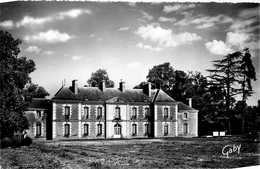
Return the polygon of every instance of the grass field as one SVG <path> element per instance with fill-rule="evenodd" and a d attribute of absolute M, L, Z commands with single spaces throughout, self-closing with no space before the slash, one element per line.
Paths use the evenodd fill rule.
<path fill-rule="evenodd" d="M 30 147 L 9 148 L 1 149 L 1 154 L 0 165 L 4 168 L 204 168 L 230 168 L 257 165 L 260 164 L 259 157 L 260 159 L 259 146 L 260 144 L 248 139 L 234 138 L 173 138 L 171 139 L 163 140 L 159 139 L 147 140 L 112 140 L 90 141 L 66 141 L 52 142 L 48 141 L 42 142 L 36 141 Z M 227 156 L 222 154 L 223 147 L 224 149 L 224 153 L 234 151 Z M 240 147 L 239 153 L 237 148 L 233 148 L 233 145 Z"/>

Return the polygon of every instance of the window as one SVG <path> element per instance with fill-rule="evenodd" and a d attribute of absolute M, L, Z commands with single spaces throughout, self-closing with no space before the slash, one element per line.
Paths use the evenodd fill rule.
<path fill-rule="evenodd" d="M 100 119 L 102 118 L 102 107 L 98 107 L 97 110 L 97 118 Z"/>
<path fill-rule="evenodd" d="M 36 114 L 37 118 L 41 118 L 42 114 L 41 111 L 36 111 Z"/>
<path fill-rule="evenodd" d="M 145 114 L 144 112 L 145 118 L 148 118 L 150 116 L 150 112 L 148 107 L 145 108 Z"/>
<path fill-rule="evenodd" d="M 36 137 L 41 136 L 42 131 L 41 133 L 41 126 L 42 128 L 41 123 L 37 123 L 36 126 Z"/>
<path fill-rule="evenodd" d="M 188 123 L 184 123 L 183 126 L 183 134 L 188 134 Z"/>
<path fill-rule="evenodd" d="M 169 109 L 165 107 L 164 110 L 164 118 L 167 119 L 168 117 Z"/>
<path fill-rule="evenodd" d="M 83 128 L 84 136 L 87 136 L 89 133 L 89 124 L 84 124 Z"/>
<path fill-rule="evenodd" d="M 164 126 L 164 135 L 168 135 L 169 131 L 169 128 L 167 127 L 169 127 L 167 123 L 165 123 Z"/>
<path fill-rule="evenodd" d="M 89 118 L 89 107 L 84 107 L 83 114 L 84 112 L 84 118 L 87 119 Z"/>
<path fill-rule="evenodd" d="M 120 124 L 116 124 L 114 127 L 114 134 L 117 135 L 121 135 L 121 125 Z"/>
<path fill-rule="evenodd" d="M 137 135 L 137 124 L 132 124 L 132 134 L 133 136 Z"/>
<path fill-rule="evenodd" d="M 183 119 L 188 119 L 188 112 L 184 112 L 183 115 Z"/>
<path fill-rule="evenodd" d="M 69 119 L 70 115 L 70 107 L 69 106 L 65 106 L 65 116 L 64 114 L 65 118 L 65 119 Z"/>
<path fill-rule="evenodd" d="M 64 136 L 67 137 L 70 135 L 70 124 L 65 124 L 64 127 Z"/>
<path fill-rule="evenodd" d="M 120 107 L 116 107 L 115 110 L 115 117 L 113 118 L 117 119 L 120 119 L 121 118 L 120 113 Z"/>
<path fill-rule="evenodd" d="M 149 133 L 149 124 L 145 124 L 144 128 L 145 126 L 145 135 L 148 135 Z"/>
<path fill-rule="evenodd" d="M 137 115 L 137 109 L 138 108 L 134 107 L 132 109 L 132 119 L 136 119 Z"/>
<path fill-rule="evenodd" d="M 97 134 L 98 136 L 102 135 L 102 124 L 98 124 L 97 127 Z"/>

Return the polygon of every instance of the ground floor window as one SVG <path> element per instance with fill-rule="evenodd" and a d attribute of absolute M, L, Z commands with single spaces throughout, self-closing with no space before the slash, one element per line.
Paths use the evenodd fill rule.
<path fill-rule="evenodd" d="M 144 128 L 145 126 L 145 135 L 148 135 L 149 133 L 149 124 L 145 124 Z"/>
<path fill-rule="evenodd" d="M 164 125 L 164 135 L 168 135 L 169 131 L 169 127 L 167 123 L 165 124 Z"/>
<path fill-rule="evenodd" d="M 133 137 L 135 135 L 137 135 L 137 124 L 132 124 L 132 133 Z"/>
<path fill-rule="evenodd" d="M 64 127 L 64 136 L 67 137 L 70 135 L 70 124 L 65 124 Z"/>
<path fill-rule="evenodd" d="M 117 135 L 121 135 L 121 125 L 120 124 L 116 124 L 114 127 L 114 134 Z"/>
<path fill-rule="evenodd" d="M 42 127 L 41 123 L 36 123 L 36 137 L 41 136 L 42 132 Z"/>
<path fill-rule="evenodd" d="M 84 124 L 83 128 L 84 130 L 83 129 L 84 135 L 85 136 L 89 135 L 89 124 Z"/>
<path fill-rule="evenodd" d="M 183 132 L 184 134 L 188 134 L 188 123 L 184 123 L 183 126 Z"/>
<path fill-rule="evenodd" d="M 98 124 L 97 127 L 97 134 L 98 136 L 102 135 L 102 124 Z"/>

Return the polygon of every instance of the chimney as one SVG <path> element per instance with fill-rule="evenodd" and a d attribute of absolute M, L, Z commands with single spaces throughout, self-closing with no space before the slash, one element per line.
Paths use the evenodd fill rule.
<path fill-rule="evenodd" d="M 78 94 L 78 82 L 77 84 L 78 79 L 77 81 L 76 79 L 72 81 L 72 91 L 74 94 Z"/>
<path fill-rule="evenodd" d="M 187 98 L 187 99 L 189 103 L 189 107 L 192 107 L 192 98 Z"/>
<path fill-rule="evenodd" d="M 147 95 L 149 96 L 147 97 L 151 97 L 151 83 L 149 82 L 143 86 L 143 93 Z"/>
<path fill-rule="evenodd" d="M 103 92 L 105 92 L 106 88 L 105 80 L 102 80 L 102 84 L 101 82 L 99 89 Z"/>
<path fill-rule="evenodd" d="M 125 92 L 125 82 L 122 81 L 122 78 L 121 81 L 119 84 L 119 89 L 121 92 Z"/>

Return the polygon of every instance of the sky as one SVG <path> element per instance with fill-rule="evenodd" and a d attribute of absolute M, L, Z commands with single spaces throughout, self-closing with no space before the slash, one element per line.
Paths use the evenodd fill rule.
<path fill-rule="evenodd" d="M 205 76 L 210 75 L 205 69 L 213 69 L 211 61 L 221 59 L 228 54 L 248 47 L 252 55 L 253 64 L 256 70 L 258 80 L 253 82 L 255 94 L 246 102 L 250 105 L 256 105 L 259 99 L 259 45 L 259 3 L 175 3 L 163 2 L 159 3 L 99 2 L 6 2 L 0 4 L 0 29 L 10 32 L 14 38 L 22 40 L 20 57 L 24 56 L 36 62 L 36 70 L 30 74 L 33 83 L 43 86 L 48 91 L 51 98 L 60 88 L 64 79 L 67 86 L 71 85 L 72 80 L 77 79 L 79 86 L 85 86 L 92 73 L 100 69 L 106 69 L 111 80 L 115 82 L 117 88 L 121 79 L 125 82 L 126 88 L 132 88 L 145 80 L 150 68 L 168 61 L 175 70 L 192 71 L 199 71 Z"/>

